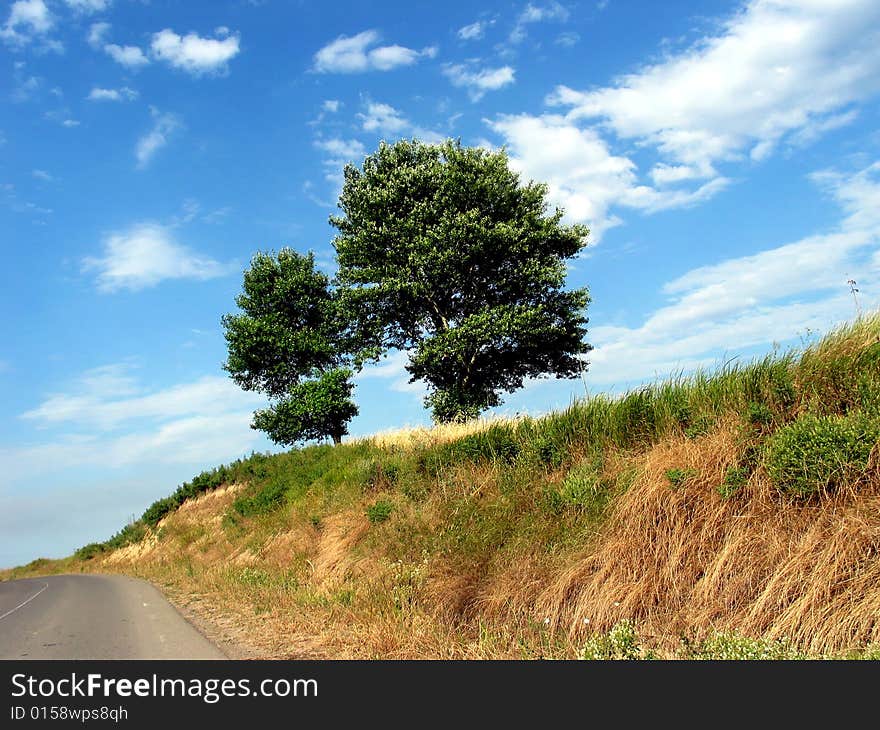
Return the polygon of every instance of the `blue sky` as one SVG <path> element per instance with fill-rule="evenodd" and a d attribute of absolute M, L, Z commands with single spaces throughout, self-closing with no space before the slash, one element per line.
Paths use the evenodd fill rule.
<path fill-rule="evenodd" d="M 288 246 L 313 251 L 328 272 L 333 268 L 330 225 L 345 161 L 359 162 L 383 139 L 460 137 L 465 144 L 506 148 L 521 175 L 549 183 L 551 200 L 593 230 L 589 249 L 571 265 L 570 284 L 591 287 L 591 368 L 584 381 L 539 381 L 508 398 L 501 412 L 544 412 L 588 391 L 617 391 L 655 376 L 794 344 L 856 314 L 847 279 L 857 279 L 861 307 L 877 307 L 880 260 L 880 5 L 874 0 L 717 0 L 439 3 L 285 2 L 281 0 L 20 0 L 0 3 L 0 238 L 5 264 L 0 351 L 0 566 L 63 553 L 114 533 L 131 516 L 202 469 L 272 446 L 248 425 L 260 397 L 240 391 L 219 368 L 226 355 L 219 317 L 233 308 L 243 269 L 254 252 Z M 354 435 L 428 422 L 419 385 L 408 384 L 399 354 L 359 376 Z"/>

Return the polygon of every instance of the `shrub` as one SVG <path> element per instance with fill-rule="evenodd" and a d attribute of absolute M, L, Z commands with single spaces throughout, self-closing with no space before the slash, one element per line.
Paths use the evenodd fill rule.
<path fill-rule="evenodd" d="M 754 401 L 749 403 L 746 415 L 749 423 L 757 427 L 769 426 L 773 421 L 774 416 L 773 412 L 766 404 Z"/>
<path fill-rule="evenodd" d="M 74 557 L 79 560 L 84 561 L 90 560 L 102 554 L 105 550 L 104 543 L 90 543 L 80 548 L 74 553 Z"/>
<path fill-rule="evenodd" d="M 233 501 L 233 509 L 243 517 L 247 517 L 270 512 L 280 506 L 287 494 L 287 484 L 277 481 L 267 485 L 255 494 L 250 496 L 242 496 Z"/>
<path fill-rule="evenodd" d="M 698 660 L 768 660 L 772 661 L 806 659 L 806 655 L 799 652 L 785 639 L 773 640 L 755 639 L 728 633 L 715 633 L 694 646 L 685 641 L 679 654 L 685 659 Z"/>
<path fill-rule="evenodd" d="M 388 520 L 393 510 L 393 505 L 391 502 L 382 500 L 377 501 L 366 509 L 366 514 L 369 520 L 373 524 L 377 524 Z"/>
<path fill-rule="evenodd" d="M 747 482 L 750 474 L 749 469 L 743 466 L 735 466 L 727 468 L 722 483 L 718 490 L 721 497 L 725 499 L 729 499 L 742 489 Z"/>
<path fill-rule="evenodd" d="M 678 488 L 682 486 L 688 481 L 697 476 L 697 472 L 692 469 L 673 468 L 666 470 L 665 475 L 671 486 L 675 488 Z"/>
<path fill-rule="evenodd" d="M 379 461 L 373 461 L 370 465 L 364 485 L 365 490 L 376 491 L 394 486 L 398 479 L 400 467 L 396 462 L 383 463 Z"/>
<path fill-rule="evenodd" d="M 685 429 L 684 433 L 687 439 L 694 439 L 707 434 L 713 425 L 714 423 L 714 419 L 706 415 L 701 415 L 692 421 Z"/>
<path fill-rule="evenodd" d="M 603 478 L 601 457 L 583 462 L 569 471 L 559 488 L 544 491 L 544 504 L 546 511 L 559 515 L 568 508 L 595 518 L 601 517 L 612 495 L 613 485 L 608 485 Z"/>
<path fill-rule="evenodd" d="M 180 503 L 173 496 L 158 500 L 148 507 L 142 517 L 143 522 L 154 528 L 161 519 L 169 513 L 177 509 Z"/>
<path fill-rule="evenodd" d="M 607 634 L 598 634 L 591 637 L 587 640 L 581 653 L 581 658 L 585 660 L 624 660 L 657 659 L 656 655 L 652 652 L 641 647 L 634 624 L 628 620 L 619 621 Z"/>
<path fill-rule="evenodd" d="M 143 521 L 139 520 L 130 523 L 106 541 L 104 545 L 107 550 L 115 550 L 137 542 L 141 541 L 146 534 L 147 529 Z"/>
<path fill-rule="evenodd" d="M 773 483 L 780 490 L 795 497 L 807 497 L 820 492 L 830 491 L 858 480 L 867 470 L 871 454 L 880 436 L 880 423 L 860 413 L 852 413 L 844 416 L 826 416 L 804 415 L 775 433 L 768 441 L 765 458 L 767 471 Z"/>

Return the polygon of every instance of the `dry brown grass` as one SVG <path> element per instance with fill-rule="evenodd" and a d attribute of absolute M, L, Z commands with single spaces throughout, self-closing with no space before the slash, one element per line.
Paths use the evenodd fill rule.
<path fill-rule="evenodd" d="M 643 474 L 620 499 L 597 547 L 579 556 L 542 591 L 537 603 L 554 625 L 574 637 L 609 629 L 622 619 L 632 619 L 649 636 L 666 643 L 682 635 L 700 637 L 716 630 L 769 639 L 786 638 L 809 653 L 823 654 L 880 641 L 880 515 L 880 477 L 858 490 L 803 504 L 781 498 L 759 470 L 739 495 L 723 500 L 717 490 L 725 469 L 736 462 L 738 447 L 735 427 L 731 425 L 696 443 L 683 438 L 666 440 L 648 453 Z M 698 475 L 675 490 L 664 473 L 671 468 L 692 468 Z"/>
<path fill-rule="evenodd" d="M 381 448 L 395 448 L 409 450 L 421 447 L 429 447 L 457 440 L 463 437 L 486 430 L 494 425 L 503 424 L 514 424 L 518 422 L 519 418 L 504 416 L 473 419 L 462 423 L 450 423 L 438 424 L 428 427 L 421 426 L 407 427 L 379 432 L 364 439 L 371 441 Z"/>

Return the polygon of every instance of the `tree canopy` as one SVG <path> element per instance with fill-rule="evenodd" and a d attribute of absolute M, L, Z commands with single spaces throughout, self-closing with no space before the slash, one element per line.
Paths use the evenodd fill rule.
<path fill-rule="evenodd" d="M 225 315 L 222 319 L 229 357 L 223 367 L 243 389 L 265 393 L 273 402 L 270 407 L 256 412 L 253 427 L 266 432 L 274 442 L 288 445 L 304 440 L 330 437 L 337 443 L 347 432 L 347 423 L 359 412 L 352 400 L 351 367 L 357 347 L 347 319 L 340 306 L 340 298 L 330 285 L 329 277 L 316 269 L 313 254 L 302 255 L 287 247 L 275 255 L 258 252 L 244 274 L 243 291 L 235 300 L 241 313 Z"/>
<path fill-rule="evenodd" d="M 436 421 L 463 420 L 501 403 L 501 394 L 519 389 L 526 378 L 549 376 L 574 378 L 586 368 L 584 356 L 592 348 L 585 341 L 589 297 L 587 289 L 565 290 L 566 262 L 586 246 L 587 228 L 562 224 L 562 210 L 548 211 L 546 185 L 533 182 L 522 184 L 504 153 L 464 147 L 453 140 L 438 145 L 402 140 L 394 144 L 383 144 L 358 167 L 346 165 L 339 204 L 342 214 L 329 219 L 339 231 L 333 242 L 339 265 L 337 280 L 342 300 L 362 343 L 411 351 L 407 372 L 430 386 L 427 400 Z"/>

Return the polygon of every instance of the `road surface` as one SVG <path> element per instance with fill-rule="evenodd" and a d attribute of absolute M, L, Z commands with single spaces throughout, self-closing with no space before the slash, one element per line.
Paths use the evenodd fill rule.
<path fill-rule="evenodd" d="M 0 659 L 226 659 L 225 655 L 182 617 L 151 584 L 123 576 L 97 575 L 62 575 L 0 583 Z"/>

